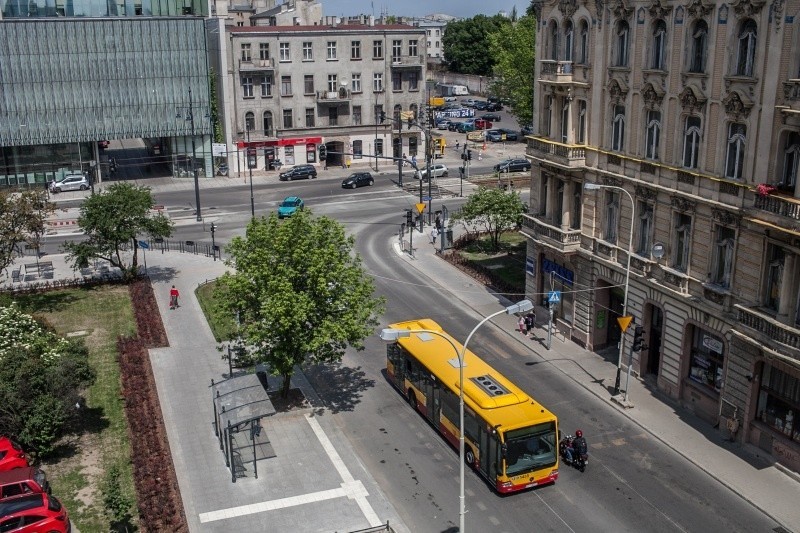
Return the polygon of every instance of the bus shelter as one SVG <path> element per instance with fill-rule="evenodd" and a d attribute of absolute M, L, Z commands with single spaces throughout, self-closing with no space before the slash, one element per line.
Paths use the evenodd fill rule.
<path fill-rule="evenodd" d="M 237 477 L 247 477 L 247 465 L 251 463 L 255 477 L 258 477 L 257 460 L 276 456 L 261 423 L 262 418 L 273 415 L 276 411 L 268 395 L 267 390 L 256 374 L 246 374 L 216 382 L 212 380 L 211 384 L 214 412 L 214 423 L 215 433 L 218 438 L 220 448 L 224 453 L 226 466 L 230 469 L 232 482 L 236 483 Z"/>

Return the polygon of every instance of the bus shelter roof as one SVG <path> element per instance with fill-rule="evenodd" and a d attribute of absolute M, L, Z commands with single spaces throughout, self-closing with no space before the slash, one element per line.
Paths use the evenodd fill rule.
<path fill-rule="evenodd" d="M 256 374 L 247 374 L 216 383 L 211 386 L 220 429 L 226 430 L 229 424 L 234 427 L 246 422 L 275 414 L 276 411 L 264 387 Z"/>

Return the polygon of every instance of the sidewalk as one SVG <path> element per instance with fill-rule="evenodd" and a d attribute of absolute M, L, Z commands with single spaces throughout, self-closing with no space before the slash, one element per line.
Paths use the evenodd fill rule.
<path fill-rule="evenodd" d="M 800 477 L 770 463 L 751 446 L 729 442 L 718 432 L 694 415 L 648 387 L 638 379 L 631 377 L 628 394 L 635 407 L 626 410 L 610 399 L 616 375 L 616 365 L 564 338 L 559 334 L 553 334 L 551 350 L 516 333 L 518 318 L 507 315 L 500 315 L 491 321 L 501 330 L 533 352 L 533 358 L 547 362 L 600 399 L 607 402 L 654 437 L 761 510 L 790 531 L 800 531 Z M 409 267 L 417 269 L 472 309 L 479 315 L 485 316 L 513 303 L 500 296 L 474 291 L 464 292 L 464 288 L 478 283 L 437 256 L 427 235 L 416 231 L 414 238 L 414 258 L 402 252 L 396 238 L 391 241 L 395 252 L 405 258 Z M 539 337 L 546 336 L 546 326 L 541 328 L 548 311 L 537 307 L 538 326 L 534 331 Z M 625 375 L 621 381 L 624 388 Z"/>

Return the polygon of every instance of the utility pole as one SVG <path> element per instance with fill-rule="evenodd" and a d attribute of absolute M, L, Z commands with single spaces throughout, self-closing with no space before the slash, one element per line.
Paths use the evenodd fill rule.
<path fill-rule="evenodd" d="M 403 175 L 402 171 L 405 160 L 402 156 L 403 153 L 402 148 L 402 119 L 398 116 L 396 120 L 395 120 L 398 124 L 398 182 L 402 188 L 403 182 Z"/>
<path fill-rule="evenodd" d="M 551 350 L 551 345 L 552 331 L 554 311 L 553 310 L 555 304 L 548 300 L 549 320 L 548 324 L 547 339 L 547 350 Z M 550 285 L 551 293 L 554 289 L 554 273 L 552 270 L 550 273 Z"/>

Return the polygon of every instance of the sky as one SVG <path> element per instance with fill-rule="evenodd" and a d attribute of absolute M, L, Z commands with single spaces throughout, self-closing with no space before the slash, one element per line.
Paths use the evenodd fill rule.
<path fill-rule="evenodd" d="M 380 16 L 383 9 L 388 15 L 407 16 L 423 16 L 435 13 L 442 13 L 463 18 L 468 18 L 479 14 L 494 15 L 501 11 L 510 12 L 516 4 L 518 14 L 523 15 L 531 0 L 409 0 L 388 2 L 384 0 L 321 0 L 325 16 L 348 16 L 362 14 Z"/>

